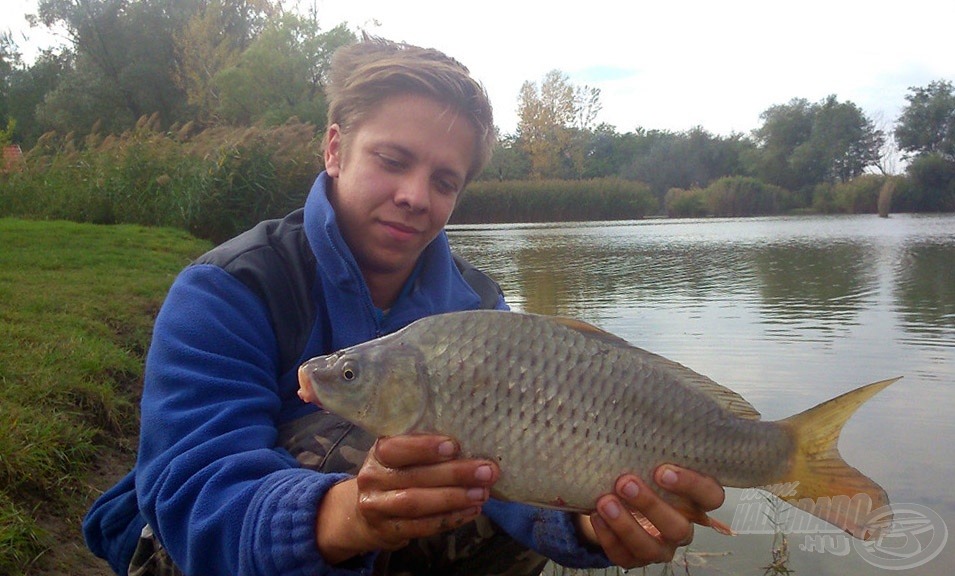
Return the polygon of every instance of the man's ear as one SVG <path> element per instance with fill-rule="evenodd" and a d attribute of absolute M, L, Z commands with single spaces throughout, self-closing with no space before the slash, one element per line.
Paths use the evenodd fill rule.
<path fill-rule="evenodd" d="M 324 157 L 325 169 L 329 176 L 334 178 L 339 176 L 340 172 L 342 159 L 341 130 L 339 124 L 332 124 L 327 128 L 326 141 L 324 148 Z"/>

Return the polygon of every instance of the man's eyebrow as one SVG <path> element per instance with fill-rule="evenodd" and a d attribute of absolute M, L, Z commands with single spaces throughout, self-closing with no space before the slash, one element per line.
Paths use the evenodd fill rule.
<path fill-rule="evenodd" d="M 415 155 L 411 149 L 400 144 L 385 140 L 377 142 L 373 142 L 371 148 L 374 150 L 383 149 L 387 149 L 390 151 L 396 152 L 405 156 L 414 157 Z"/>
<path fill-rule="evenodd" d="M 385 140 L 370 145 L 373 150 L 385 149 L 399 154 L 407 158 L 417 158 L 413 150 L 401 144 Z M 446 175 L 449 175 L 463 182 L 466 179 L 467 171 L 460 172 L 450 166 L 444 165 L 439 165 L 436 172 Z"/>

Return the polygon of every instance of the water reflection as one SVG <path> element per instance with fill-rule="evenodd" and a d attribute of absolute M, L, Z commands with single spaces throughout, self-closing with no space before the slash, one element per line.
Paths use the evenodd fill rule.
<path fill-rule="evenodd" d="M 773 244 L 756 251 L 753 256 L 757 271 L 762 321 L 768 325 L 768 333 L 778 337 L 793 337 L 797 331 L 807 331 L 817 334 L 832 333 L 830 337 L 837 337 L 845 331 L 840 329 L 857 323 L 856 319 L 862 307 L 870 303 L 876 290 L 875 252 L 873 248 L 857 243 L 838 242 L 820 245 L 803 242 L 796 244 Z"/>
<path fill-rule="evenodd" d="M 930 346 L 951 346 L 955 335 L 955 262 L 951 245 L 919 242 L 906 246 L 898 264 L 895 296 L 900 317 L 905 330 L 911 333 L 919 344 Z"/>
<path fill-rule="evenodd" d="M 950 413 L 955 406 L 955 215 L 895 216 L 887 220 L 864 216 L 656 221 L 605 224 L 463 227 L 449 230 L 454 249 L 499 280 L 512 307 L 525 311 L 582 318 L 687 365 L 744 394 L 769 420 L 785 417 L 861 384 L 898 375 L 906 376 L 850 421 L 839 448 L 848 461 L 882 483 L 895 502 L 917 503 L 935 510 L 955 531 L 955 498 L 948 480 L 955 475 L 955 455 L 936 446 L 955 440 L 955 423 Z M 770 544 L 753 535 L 729 540 L 698 530 L 699 549 L 718 554 L 713 573 L 753 573 L 766 564 Z M 804 553 L 794 555 L 793 567 L 800 573 L 839 574 L 882 574 L 855 555 Z M 918 574 L 955 573 L 955 542 L 929 564 L 912 570 Z M 732 520 L 733 492 L 721 520 Z"/>

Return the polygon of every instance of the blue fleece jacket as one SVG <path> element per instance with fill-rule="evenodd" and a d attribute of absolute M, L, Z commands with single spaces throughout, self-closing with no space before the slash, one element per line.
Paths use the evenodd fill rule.
<path fill-rule="evenodd" d="M 89 548 L 109 561 L 115 571 L 124 575 L 142 527 L 148 522 L 177 565 L 187 574 L 309 575 L 370 573 L 375 554 L 369 554 L 344 568 L 328 565 L 317 551 L 315 529 L 317 508 L 328 489 L 346 476 L 303 469 L 289 453 L 277 446 L 278 426 L 317 409 L 298 400 L 295 367 L 282 367 L 279 346 L 264 299 L 223 266 L 197 263 L 184 270 L 174 283 L 157 318 L 145 369 L 140 447 L 135 470 L 95 503 L 83 524 Z M 376 311 L 356 263 L 342 237 L 326 195 L 327 174 L 316 179 L 305 205 L 302 227 L 317 264 L 309 293 L 321 312 L 311 328 L 299 361 L 390 333 L 419 318 L 442 312 L 479 308 L 480 298 L 466 283 L 453 262 L 444 232 L 424 252 L 415 275 L 387 316 Z M 521 543 L 567 566 L 607 566 L 607 558 L 579 544 L 570 514 L 491 500 L 483 512 Z"/>

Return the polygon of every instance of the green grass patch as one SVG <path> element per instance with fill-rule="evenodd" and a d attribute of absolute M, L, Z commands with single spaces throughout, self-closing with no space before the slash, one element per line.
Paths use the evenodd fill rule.
<path fill-rule="evenodd" d="M 83 478 L 103 446 L 116 446 L 117 439 L 134 437 L 138 426 L 136 403 L 140 388 L 143 362 L 156 312 L 176 274 L 194 258 L 212 246 L 179 230 L 128 225 L 106 226 L 57 221 L 0 220 L 0 367 L 0 573 L 20 573 L 45 547 L 51 545 L 36 521 L 37 511 L 72 506 L 71 516 L 90 504 L 80 495 Z"/>

